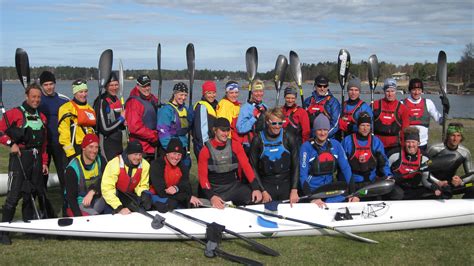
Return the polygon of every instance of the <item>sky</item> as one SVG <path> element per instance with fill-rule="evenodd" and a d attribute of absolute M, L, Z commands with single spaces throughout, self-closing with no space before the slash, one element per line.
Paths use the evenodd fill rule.
<path fill-rule="evenodd" d="M 157 65 L 156 52 L 158 43 L 161 43 L 163 69 L 186 69 L 185 49 L 188 43 L 194 43 L 196 58 L 196 69 L 245 71 L 245 52 L 249 46 L 257 46 L 259 56 L 258 72 L 273 70 L 278 54 L 288 55 L 291 49 L 297 52 L 302 63 L 335 62 L 340 48 L 349 50 L 353 62 L 366 61 L 371 54 L 377 54 L 378 60 L 400 65 L 422 62 L 436 62 L 439 50 L 445 50 L 449 62 L 458 62 L 467 43 L 474 42 L 474 1 L 404 0 L 391 1 L 373 0 L 317 0 L 281 1 L 212 0 L 208 1 L 188 0 L 108 0 L 94 1 L 84 0 L 62 1 L 24 0 L 0 0 L 1 17 L 0 66 L 14 66 L 15 48 L 24 48 L 28 53 L 31 66 L 66 66 L 97 67 L 100 54 L 104 49 L 112 49 L 114 53 L 114 69 L 118 66 L 118 59 L 122 59 L 125 69 L 155 69 Z"/>

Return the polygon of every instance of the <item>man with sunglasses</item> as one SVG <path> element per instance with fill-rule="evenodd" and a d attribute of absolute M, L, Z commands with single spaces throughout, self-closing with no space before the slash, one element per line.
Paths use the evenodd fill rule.
<path fill-rule="evenodd" d="M 225 207 L 225 202 L 230 201 L 238 205 L 245 205 L 252 202 L 257 203 L 262 200 L 262 195 L 253 171 L 241 143 L 229 139 L 230 129 L 230 123 L 226 118 L 220 117 L 215 121 L 213 130 L 215 137 L 207 142 L 201 150 L 199 156 L 198 173 L 199 179 L 199 183 L 205 196 L 211 203 L 213 207 L 221 209 Z M 241 167 L 249 184 L 243 184 L 237 176 L 237 169 Z"/>
<path fill-rule="evenodd" d="M 74 98 L 60 107 L 58 115 L 59 119 L 58 124 L 59 138 L 59 142 L 62 146 L 69 161 L 73 158 L 81 153 L 81 144 L 85 135 L 90 133 L 94 133 L 94 128 L 96 125 L 96 115 L 94 110 L 87 102 L 88 88 L 85 80 L 79 79 L 72 82 L 72 90 Z"/>
<path fill-rule="evenodd" d="M 338 129 L 338 122 L 341 111 L 341 107 L 339 101 L 333 95 L 329 90 L 329 80 L 326 76 L 322 75 L 318 75 L 315 79 L 314 86 L 314 90 L 311 96 L 305 99 L 304 104 L 308 113 L 310 121 L 310 126 L 314 122 L 315 118 L 321 113 L 325 115 L 330 121 L 330 126 L 328 134 L 329 138 L 331 138 L 337 133 Z"/>
<path fill-rule="evenodd" d="M 269 109 L 265 114 L 265 119 L 266 127 L 253 138 L 251 145 L 249 154 L 250 164 L 252 165 L 256 180 L 258 181 L 261 189 L 264 203 L 274 200 L 283 200 L 290 199 L 291 204 L 298 202 L 299 157 L 299 148 L 296 138 L 292 135 L 287 133 L 283 128 L 285 115 L 280 107 Z"/>

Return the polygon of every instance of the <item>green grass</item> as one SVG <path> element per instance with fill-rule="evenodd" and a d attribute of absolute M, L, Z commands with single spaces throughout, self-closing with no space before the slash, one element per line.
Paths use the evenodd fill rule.
<path fill-rule="evenodd" d="M 236 255 L 245 256 L 272 265 L 283 265 L 294 264 L 298 265 L 335 264 L 376 265 L 386 264 L 393 265 L 474 265 L 474 257 L 470 247 L 474 244 L 474 225 L 441 228 L 359 234 L 363 236 L 376 240 L 381 243 L 376 245 L 362 243 L 350 240 L 340 236 L 307 237 L 293 237 L 262 239 L 256 240 L 282 253 L 280 257 L 270 257 L 258 254 L 249 249 L 246 245 L 236 240 L 223 241 L 221 247 L 225 250 Z M 84 239 L 72 238 L 65 240 L 58 240 L 52 237 L 42 241 L 27 235 L 13 234 L 13 246 L 0 246 L 0 264 L 142 264 L 155 263 L 177 265 L 189 264 L 193 265 L 208 264 L 220 265 L 228 262 L 219 258 L 211 259 L 204 257 L 202 246 L 192 241 L 149 241 L 94 239 Z M 466 128 L 465 133 L 466 139 L 464 143 L 470 150 L 474 152 L 474 120 L 458 120 L 465 124 Z M 440 126 L 432 126 L 430 137 L 430 144 L 440 140 Z M 7 160 L 3 146 L 0 150 L 0 172 L 5 173 Z M 52 200 L 59 206 L 59 193 L 56 188 L 50 191 Z M 191 173 L 191 179 L 196 187 L 196 164 L 194 164 Z M 20 218 L 19 208 L 15 217 Z M 4 202 L 4 197 L 0 197 L 0 201 Z"/>

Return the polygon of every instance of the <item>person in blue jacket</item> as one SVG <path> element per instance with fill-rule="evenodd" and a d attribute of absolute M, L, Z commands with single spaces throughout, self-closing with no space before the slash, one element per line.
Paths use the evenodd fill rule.
<path fill-rule="evenodd" d="M 339 121 L 339 132 L 344 135 L 339 139 L 343 139 L 344 136 L 347 136 L 358 131 L 357 121 L 359 117 L 362 112 L 366 112 L 372 119 L 373 114 L 371 109 L 369 105 L 360 99 L 361 85 L 361 81 L 357 76 L 352 76 L 348 83 L 347 88 L 349 99 L 342 104 L 342 112 Z"/>
<path fill-rule="evenodd" d="M 236 127 L 237 131 L 239 135 L 244 135 L 242 142 L 247 155 L 249 153 L 250 145 L 252 140 L 254 136 L 263 130 L 265 126 L 265 120 L 264 115 L 267 109 L 268 109 L 267 105 L 263 103 L 264 89 L 264 83 L 259 79 L 253 81 L 252 86 L 251 99 L 246 103 L 241 106 L 239 115 L 237 120 Z"/>
<path fill-rule="evenodd" d="M 329 119 L 324 114 L 319 114 L 313 122 L 313 128 L 315 137 L 303 143 L 300 150 L 300 182 L 304 195 L 311 195 L 313 191 L 322 186 L 333 182 L 333 177 L 336 171 L 339 171 L 342 180 L 349 184 L 352 176 L 352 172 L 348 160 L 339 141 L 332 139 L 328 139 L 328 134 L 330 127 Z M 343 196 L 329 197 L 324 201 L 321 199 L 315 199 L 311 201 L 321 207 L 326 207 L 325 202 L 341 202 L 345 200 Z"/>
<path fill-rule="evenodd" d="M 326 76 L 320 75 L 315 78 L 314 89 L 311 96 L 305 99 L 304 104 L 309 116 L 310 121 L 310 125 L 313 125 L 313 122 L 317 116 L 321 113 L 325 115 L 330 121 L 330 125 L 328 135 L 330 139 L 337 133 L 338 129 L 338 122 L 340 115 L 341 111 L 341 107 L 339 102 L 333 95 L 329 90 L 329 80 Z"/>
<path fill-rule="evenodd" d="M 189 150 L 189 145 L 187 135 L 191 128 L 193 119 L 192 118 L 192 111 L 187 108 L 185 104 L 188 93 L 188 88 L 185 83 L 181 82 L 175 84 L 173 90 L 173 94 L 169 102 L 162 106 L 159 110 L 157 116 L 157 127 L 159 139 L 162 149 L 161 154 L 165 154 L 164 152 L 167 148 L 169 141 L 174 137 L 179 139 L 186 150 Z M 189 167 L 191 166 L 191 162 L 189 153 L 183 161 L 184 164 Z"/>
<path fill-rule="evenodd" d="M 385 153 L 383 144 L 379 138 L 371 134 L 371 126 L 372 120 L 370 114 L 366 112 L 361 112 L 357 121 L 358 131 L 345 137 L 342 144 L 350 165 L 353 174 L 350 185 L 350 193 L 351 193 L 371 183 L 375 182 L 377 177 L 384 179 L 391 177 L 392 175 L 390 168 L 388 159 Z M 353 201 L 359 201 L 359 198 L 355 197 L 354 196 Z"/>

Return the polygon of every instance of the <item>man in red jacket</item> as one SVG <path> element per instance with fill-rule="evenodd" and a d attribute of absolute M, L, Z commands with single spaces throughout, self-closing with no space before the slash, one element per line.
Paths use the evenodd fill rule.
<path fill-rule="evenodd" d="M 374 102 L 373 112 L 374 118 L 374 133 L 383 143 L 387 157 L 400 150 L 400 140 L 404 136 L 399 136 L 403 130 L 409 126 L 409 121 L 408 110 L 401 102 L 397 100 L 396 94 L 397 84 L 395 80 L 391 78 L 385 79 L 383 88 L 385 97 Z"/>
<path fill-rule="evenodd" d="M 132 90 L 125 106 L 126 112 L 125 118 L 127 123 L 130 135 L 130 140 L 138 140 L 142 145 L 144 153 L 143 157 L 148 161 L 150 161 L 154 158 L 155 150 L 159 144 L 158 137 L 158 133 L 156 129 L 157 121 L 157 116 L 158 100 L 151 92 L 151 78 L 147 75 L 140 75 L 137 80 L 137 85 Z"/>
<path fill-rule="evenodd" d="M 215 123 L 213 129 L 216 136 L 206 143 L 200 152 L 198 168 L 199 183 L 206 198 L 209 199 L 213 207 L 221 209 L 225 207 L 225 201 L 231 201 L 236 205 L 248 204 L 252 202 L 256 203 L 260 202 L 262 198 L 262 194 L 249 161 L 241 144 L 232 140 L 228 139 L 230 131 L 230 122 L 225 118 L 218 118 Z M 237 169 L 241 167 L 250 185 L 244 184 L 237 178 Z"/>
<path fill-rule="evenodd" d="M 284 91 L 285 104 L 282 109 L 285 115 L 285 119 L 283 127 L 288 132 L 297 138 L 297 140 L 300 145 L 309 139 L 311 132 L 309 118 L 308 114 L 306 110 L 296 104 L 297 90 L 293 87 L 287 87 Z"/>

